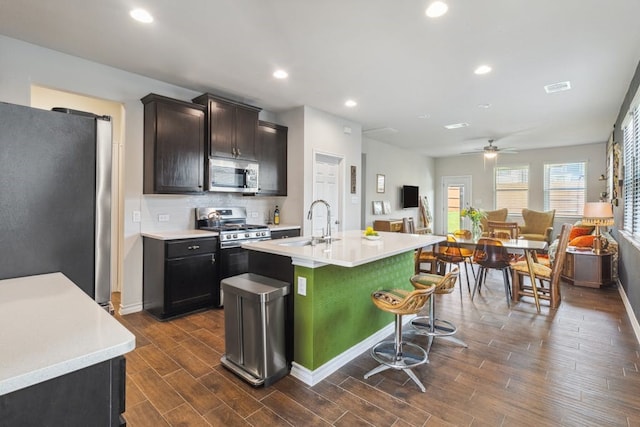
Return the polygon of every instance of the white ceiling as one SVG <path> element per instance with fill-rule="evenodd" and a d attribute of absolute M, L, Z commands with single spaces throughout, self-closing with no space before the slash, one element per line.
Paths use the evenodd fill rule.
<path fill-rule="evenodd" d="M 438 157 L 482 148 L 491 137 L 499 148 L 527 149 L 607 141 L 640 57 L 640 0 L 449 0 L 449 13 L 436 20 L 427 18 L 424 12 L 430 0 L 135 0 L 0 0 L 0 33 L 12 37 L 198 91 L 223 94 L 277 112 L 305 104 L 363 124 L 363 130 L 393 128 L 398 132 L 375 132 L 376 139 Z M 146 7 L 156 19 L 150 26 L 137 23 L 127 15 L 132 7 Z M 543 85 L 570 80 L 573 90 L 547 95 Z M 285 82 L 273 79 L 272 72 L 281 66 L 291 75 Z M 490 64 L 494 71 L 481 77 L 472 72 L 479 64 Z M 468 128 L 447 131 L 443 125 L 467 121 Z M 347 98 L 355 99 L 359 105 L 351 110 L 343 105 Z M 478 104 L 492 104 L 489 109 L 478 108 Z"/>

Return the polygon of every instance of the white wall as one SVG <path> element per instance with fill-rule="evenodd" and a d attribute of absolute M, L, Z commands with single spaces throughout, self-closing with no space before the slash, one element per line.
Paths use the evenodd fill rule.
<path fill-rule="evenodd" d="M 600 143 L 566 147 L 550 148 L 522 151 L 517 154 L 508 154 L 498 155 L 498 166 L 521 165 L 529 165 L 529 208 L 535 210 L 543 210 L 544 204 L 543 193 L 544 163 L 587 161 L 586 181 L 587 185 L 587 201 L 598 201 L 600 192 L 605 191 L 605 182 L 598 180 L 599 176 L 606 173 L 606 143 Z M 488 161 L 484 164 L 482 154 L 466 156 L 456 156 L 436 159 L 435 179 L 436 183 L 434 220 L 435 226 L 434 231 L 439 232 L 443 231 L 442 214 L 443 205 L 442 198 L 442 176 L 472 175 L 472 193 L 471 198 L 473 206 L 487 210 L 494 210 L 494 161 Z M 567 222 L 574 223 L 579 217 L 564 218 L 556 216 L 553 230 L 559 230 L 562 223 Z M 522 223 L 521 215 L 509 219 Z"/>
<path fill-rule="evenodd" d="M 399 219 L 405 217 L 413 217 L 416 226 L 420 226 L 420 217 L 418 208 L 401 209 L 400 190 L 403 185 L 414 185 L 419 187 L 420 196 L 428 196 L 431 212 L 433 216 L 434 181 L 435 173 L 434 159 L 427 156 L 418 155 L 414 152 L 394 146 L 373 139 L 363 138 L 363 152 L 366 156 L 365 185 L 365 195 L 363 208 L 365 213 L 365 226 L 371 226 L 374 220 L 385 219 Z M 391 212 L 386 215 L 373 215 L 371 201 L 389 201 L 391 205 Z M 376 193 L 376 174 L 385 174 L 385 193 Z"/>
<path fill-rule="evenodd" d="M 342 184 L 343 195 L 342 230 L 360 229 L 361 190 L 360 183 L 357 182 L 355 195 L 350 193 L 350 166 L 356 166 L 357 170 L 361 169 L 362 132 L 361 125 L 308 106 L 302 106 L 278 115 L 279 120 L 289 128 L 288 165 L 288 197 L 284 204 L 285 215 L 282 220 L 289 220 L 302 224 L 302 234 L 307 235 L 311 234 L 311 222 L 306 220 L 307 211 L 313 200 L 313 173 L 314 153 L 318 152 L 344 158 L 343 169 L 344 180 Z M 350 128 L 350 133 L 345 132 L 345 128 Z"/>

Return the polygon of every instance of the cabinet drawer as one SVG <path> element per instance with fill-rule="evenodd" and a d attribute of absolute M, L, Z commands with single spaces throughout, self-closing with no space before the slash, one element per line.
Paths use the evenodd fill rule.
<path fill-rule="evenodd" d="M 178 240 L 172 241 L 166 243 L 166 258 L 173 258 L 196 255 L 207 253 L 212 253 L 217 251 L 217 238 Z"/>

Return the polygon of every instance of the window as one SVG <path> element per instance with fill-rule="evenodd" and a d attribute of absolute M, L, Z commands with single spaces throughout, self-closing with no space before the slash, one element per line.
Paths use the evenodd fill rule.
<path fill-rule="evenodd" d="M 555 209 L 557 216 L 580 216 L 582 215 L 586 197 L 586 181 L 585 177 L 586 169 L 586 162 L 577 162 L 573 163 L 544 164 L 544 209 L 546 211 Z"/>
<path fill-rule="evenodd" d="M 510 166 L 508 167 L 496 167 L 495 172 L 495 185 L 496 209 L 508 208 L 509 214 L 521 214 L 522 208 L 528 208 L 528 174 L 529 170 L 528 166 Z"/>
<path fill-rule="evenodd" d="M 635 235 L 640 235 L 640 131 L 640 107 L 637 106 L 631 110 L 628 117 L 623 124 L 622 128 L 623 132 L 623 146 L 624 168 L 623 186 L 624 192 L 624 212 L 623 225 L 625 230 Z"/>

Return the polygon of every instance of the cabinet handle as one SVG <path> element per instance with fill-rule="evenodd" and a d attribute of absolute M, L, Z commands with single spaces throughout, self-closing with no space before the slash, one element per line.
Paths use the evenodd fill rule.
<path fill-rule="evenodd" d="M 236 156 L 239 156 L 237 157 L 241 156 L 241 153 L 239 149 L 236 149 Z"/>
<path fill-rule="evenodd" d="M 211 263 L 214 264 L 215 264 L 215 256 L 213 253 L 211 256 Z"/>
<path fill-rule="evenodd" d="M 232 154 L 235 158 L 236 156 L 237 158 L 236 149 L 234 146 L 232 149 Z"/>
<path fill-rule="evenodd" d="M 196 250 L 200 248 L 200 246 L 198 245 L 194 245 L 192 246 L 188 246 L 188 250 Z"/>

